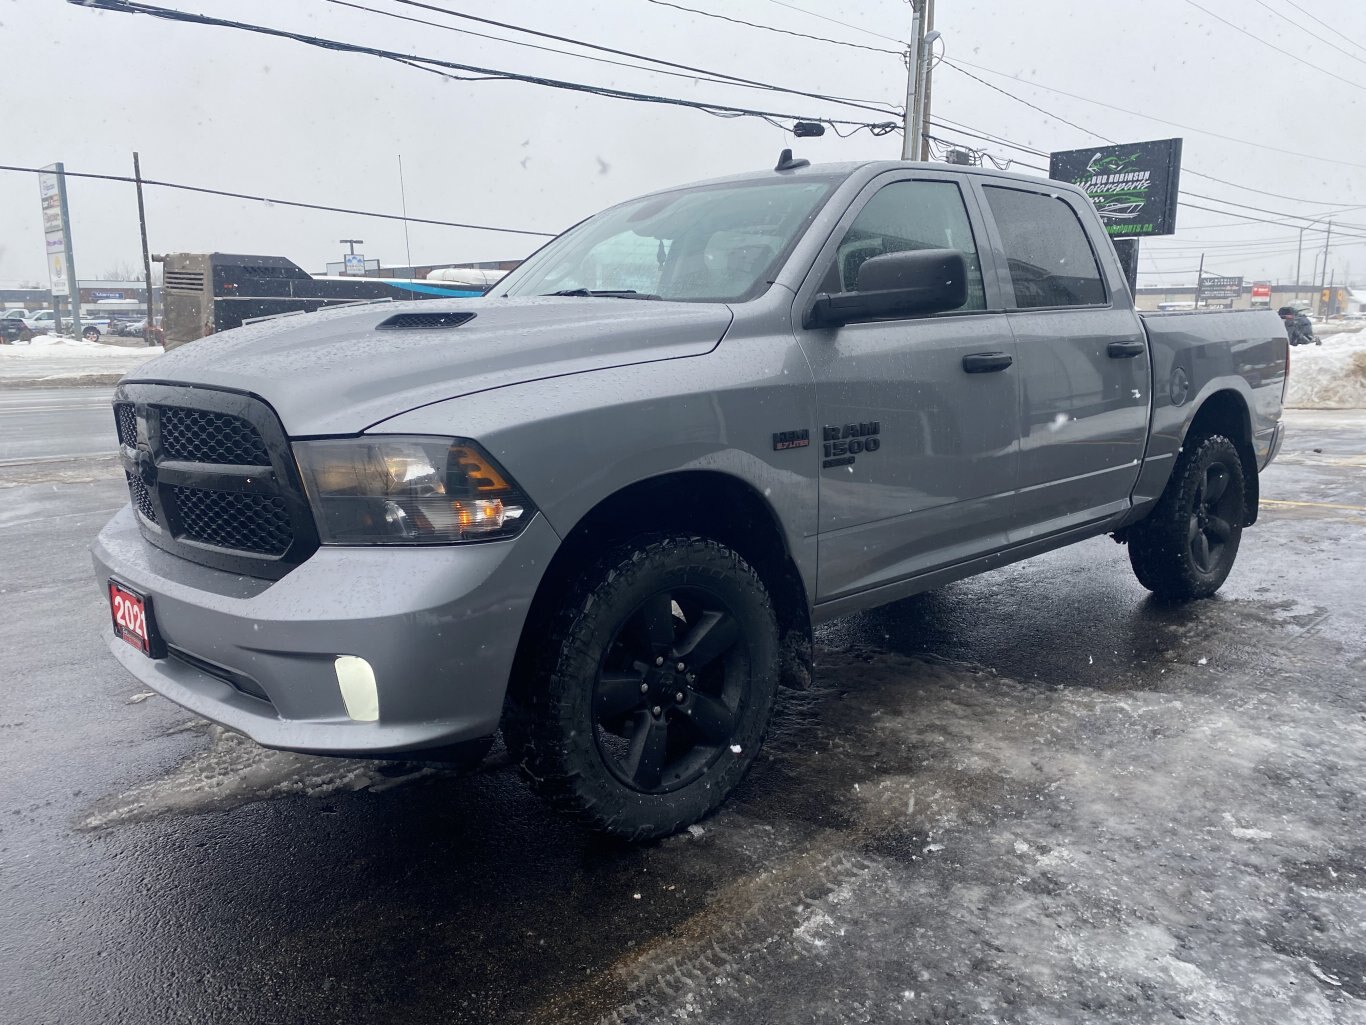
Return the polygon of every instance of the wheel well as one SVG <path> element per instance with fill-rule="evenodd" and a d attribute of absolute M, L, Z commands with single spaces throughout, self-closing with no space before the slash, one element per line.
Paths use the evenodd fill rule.
<path fill-rule="evenodd" d="M 738 552 L 761 576 L 773 602 L 782 642 L 783 683 L 800 689 L 810 685 L 811 621 L 805 587 L 788 550 L 782 530 L 772 509 L 752 487 L 735 477 L 712 471 L 683 471 L 637 482 L 602 500 L 579 521 L 563 541 L 543 577 L 526 620 L 514 665 L 512 686 L 525 685 L 534 671 L 534 658 L 567 585 L 588 569 L 603 551 L 632 537 L 663 532 L 696 534 L 714 539 Z"/>
<path fill-rule="evenodd" d="M 1239 454 L 1244 476 L 1246 507 L 1244 526 L 1251 526 L 1257 521 L 1259 506 L 1259 479 L 1255 453 L 1253 448 L 1250 416 L 1245 400 L 1234 390 L 1223 390 L 1214 393 L 1205 400 L 1195 414 L 1185 434 L 1185 441 L 1216 434 L 1226 437 L 1233 443 Z"/>

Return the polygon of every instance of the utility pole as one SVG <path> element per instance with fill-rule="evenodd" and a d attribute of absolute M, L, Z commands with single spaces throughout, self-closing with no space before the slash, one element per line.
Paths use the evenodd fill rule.
<path fill-rule="evenodd" d="M 905 160 L 918 160 L 922 147 L 922 125 L 919 98 L 922 94 L 921 86 L 922 78 L 921 67 L 924 55 L 923 41 L 925 30 L 922 13 L 925 0 L 909 0 L 913 11 L 910 40 L 906 57 L 908 76 L 904 119 L 903 144 L 901 158 Z"/>
<path fill-rule="evenodd" d="M 1327 228 L 1325 238 L 1323 264 L 1320 281 L 1320 317 L 1324 316 L 1324 309 L 1325 305 L 1323 297 L 1323 291 L 1327 277 L 1329 250 L 1329 242 L 1331 238 L 1332 221 L 1330 217 L 1327 221 Z"/>
<path fill-rule="evenodd" d="M 1300 295 L 1301 270 L 1302 265 L 1303 238 L 1305 229 L 1302 225 L 1299 230 L 1299 240 L 1297 254 L 1297 259 L 1295 277 L 1295 298 L 1298 299 Z"/>
<path fill-rule="evenodd" d="M 921 147 L 917 159 L 924 161 L 929 159 L 930 109 L 932 90 L 932 65 L 927 52 L 922 61 L 922 80 L 918 90 L 921 113 L 920 119 Z M 926 42 L 938 37 L 934 33 L 934 0 L 925 0 L 924 33 Z"/>
<path fill-rule="evenodd" d="M 1203 267 L 1205 255 L 1202 251 L 1197 278 L 1197 286 L 1195 296 L 1195 308 L 1197 311 L 1200 307 L 1201 296 L 1203 283 Z"/>
<path fill-rule="evenodd" d="M 146 302 L 146 319 L 144 331 L 144 343 L 151 346 L 154 335 L 154 322 L 153 286 L 150 255 L 145 215 L 143 185 L 140 172 L 139 152 L 133 151 L 133 162 L 144 269 L 144 278 Z"/>

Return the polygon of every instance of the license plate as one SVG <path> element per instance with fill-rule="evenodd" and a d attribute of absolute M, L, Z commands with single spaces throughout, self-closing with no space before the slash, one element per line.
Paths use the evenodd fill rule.
<path fill-rule="evenodd" d="M 114 632 L 120 638 L 146 655 L 152 655 L 155 632 L 152 624 L 150 602 L 147 597 L 111 579 L 108 586 Z"/>

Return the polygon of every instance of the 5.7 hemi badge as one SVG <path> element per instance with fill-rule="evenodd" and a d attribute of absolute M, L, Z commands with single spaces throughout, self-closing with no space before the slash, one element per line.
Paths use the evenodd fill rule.
<path fill-rule="evenodd" d="M 855 464 L 857 454 L 877 452 L 880 447 L 880 422 L 874 421 L 840 425 L 827 425 L 823 427 L 824 458 L 822 465 L 824 469 Z"/>
<path fill-rule="evenodd" d="M 777 432 L 772 435 L 773 443 L 773 450 L 778 451 L 809 447 L 809 429 L 801 429 Z"/>

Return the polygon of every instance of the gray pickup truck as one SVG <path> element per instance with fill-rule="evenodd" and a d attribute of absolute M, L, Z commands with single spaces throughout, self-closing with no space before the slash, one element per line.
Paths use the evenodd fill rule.
<path fill-rule="evenodd" d="M 113 406 L 131 503 L 106 525 L 92 551 L 112 611 L 111 651 L 140 681 L 185 707 L 274 748 L 336 755 L 461 760 L 482 758 L 497 731 L 540 792 L 599 828 L 635 839 L 669 834 L 713 811 L 742 778 L 762 744 L 778 685 L 808 679 L 813 625 L 1104 533 L 1126 543 L 1139 582 L 1166 599 L 1198 599 L 1220 587 L 1258 510 L 1258 473 L 1277 452 L 1288 349 L 1282 322 L 1270 311 L 1138 315 L 1111 245 L 1083 192 L 1055 182 L 973 168 L 890 162 L 813 166 L 787 159 L 777 169 L 663 191 L 613 207 L 558 236 L 482 299 L 358 306 L 250 325 L 191 344 L 148 363 L 119 384 Z"/>

